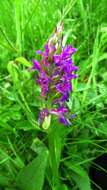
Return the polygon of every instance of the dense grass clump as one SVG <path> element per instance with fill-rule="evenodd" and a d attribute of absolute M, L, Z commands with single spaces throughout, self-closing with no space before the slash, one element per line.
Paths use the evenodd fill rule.
<path fill-rule="evenodd" d="M 0 3 L 0 87 L 0 190 L 87 190 L 91 190 L 91 182 L 89 175 L 89 169 L 95 158 L 107 152 L 107 65 L 107 4 L 106 0 L 67 0 L 69 1 L 61 0 L 2 0 Z M 65 44 L 71 44 L 77 48 L 77 52 L 73 58 L 76 64 L 79 68 L 78 73 L 78 77 L 73 82 L 73 93 L 70 94 L 70 98 L 67 104 L 71 112 L 76 114 L 76 118 L 72 120 L 72 126 L 65 127 L 54 120 L 48 130 L 38 127 L 38 115 L 43 103 L 40 97 L 40 90 L 38 86 L 35 82 L 35 73 L 30 69 L 32 66 L 32 59 L 36 57 L 35 50 L 40 49 L 42 50 L 45 43 L 50 36 L 59 21 L 64 21 L 64 26 Z M 101 189 L 98 185 L 97 188 Z"/>

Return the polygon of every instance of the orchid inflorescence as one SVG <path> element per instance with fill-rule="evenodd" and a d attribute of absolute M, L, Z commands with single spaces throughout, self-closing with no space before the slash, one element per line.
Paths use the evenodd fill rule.
<path fill-rule="evenodd" d="M 63 24 L 59 23 L 56 28 L 56 29 L 53 34 L 45 45 L 44 48 L 44 53 L 40 50 L 36 51 L 36 53 L 40 55 L 42 57 L 40 62 L 34 59 L 33 61 L 33 65 L 32 69 L 37 71 L 38 72 L 38 76 L 37 83 L 40 85 L 41 89 L 41 96 L 43 100 L 44 98 L 44 102 L 48 102 L 50 103 L 46 103 L 45 107 L 41 109 L 39 116 L 39 121 L 41 125 L 44 122 L 45 118 L 52 114 L 57 116 L 60 122 L 64 124 L 65 125 L 69 125 L 70 123 L 70 118 L 69 111 L 67 107 L 66 102 L 68 101 L 70 92 L 72 91 L 72 87 L 71 80 L 77 77 L 77 75 L 73 72 L 79 69 L 78 68 L 78 67 L 74 65 L 71 57 L 76 51 L 77 50 L 70 45 L 63 47 L 62 42 L 62 36 Z"/>

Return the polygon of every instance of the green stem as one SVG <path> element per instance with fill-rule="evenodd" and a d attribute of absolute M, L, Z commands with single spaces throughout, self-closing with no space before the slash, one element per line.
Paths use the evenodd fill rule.
<path fill-rule="evenodd" d="M 20 13 L 21 15 L 20 8 L 20 4 L 21 4 L 20 0 L 15 0 L 15 13 L 16 27 L 16 35 L 17 33 L 16 45 L 18 46 L 19 54 L 20 56 L 21 52 L 21 17 Z"/>
<path fill-rule="evenodd" d="M 5 32 L 4 30 L 3 32 L 3 30 L 0 25 L 0 31 L 9 45 L 9 47 L 15 51 L 15 52 L 19 52 L 18 51 L 16 48 L 15 46 L 14 48 L 14 46 L 10 40 L 9 39 Z M 2 43 L 2 45 L 6 46 L 5 45 L 5 44 Z M 1 43 L 1 42 L 0 41 L 0 43 Z"/>
<path fill-rule="evenodd" d="M 50 164 L 52 172 L 52 183 L 53 189 L 57 186 L 58 186 L 59 181 L 58 176 L 58 166 L 56 157 L 55 142 L 54 130 L 54 126 L 52 127 L 50 127 L 48 133 L 49 131 L 48 135 L 49 145 L 50 159 Z"/>

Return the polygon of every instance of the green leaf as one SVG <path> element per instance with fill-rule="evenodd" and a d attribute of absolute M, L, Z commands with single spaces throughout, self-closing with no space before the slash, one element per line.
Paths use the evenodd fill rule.
<path fill-rule="evenodd" d="M 107 121 L 103 121 L 105 122 L 101 123 L 101 127 L 100 127 L 96 130 L 102 134 L 107 137 Z"/>
<path fill-rule="evenodd" d="M 107 53 L 104 53 L 99 57 L 99 61 L 101 61 L 105 59 L 107 59 Z"/>
<path fill-rule="evenodd" d="M 19 89 L 18 88 L 20 89 L 20 83 L 18 74 L 17 70 L 18 70 L 17 64 L 16 66 L 13 61 L 10 61 L 7 66 L 8 71 L 12 79 L 15 89 Z"/>
<path fill-rule="evenodd" d="M 53 189 L 54 190 L 68 190 L 68 187 L 64 184 L 60 184 Z"/>
<path fill-rule="evenodd" d="M 23 57 L 19 57 L 15 59 L 15 61 L 27 67 L 31 67 L 32 65 L 30 62 Z"/>
<path fill-rule="evenodd" d="M 84 189 L 88 190 L 91 190 L 90 180 L 87 173 L 81 166 L 73 164 L 74 163 L 68 162 L 66 164 L 70 170 L 71 168 L 72 172 L 73 170 L 72 177 L 78 186 L 79 188 L 79 190 L 86 190 Z"/>
<path fill-rule="evenodd" d="M 45 152 L 40 153 L 33 161 L 24 168 L 19 173 L 17 177 L 16 182 L 19 188 L 21 188 L 23 190 L 42 190 L 43 185 L 44 181 L 45 170 L 46 168 L 48 156 L 48 151 L 43 151 Z"/>
<path fill-rule="evenodd" d="M 37 137 L 33 140 L 32 146 L 31 144 L 31 149 L 35 152 L 39 154 L 45 150 L 47 149 L 44 143 Z"/>
<path fill-rule="evenodd" d="M 32 124 L 31 126 L 31 122 L 30 124 L 28 120 L 25 120 L 17 122 L 15 126 L 17 129 L 17 130 L 21 130 L 26 131 L 35 130 L 34 126 Z"/>
<path fill-rule="evenodd" d="M 5 176 L 1 174 L 0 175 L 0 186 L 8 186 L 9 184 L 9 179 Z"/>

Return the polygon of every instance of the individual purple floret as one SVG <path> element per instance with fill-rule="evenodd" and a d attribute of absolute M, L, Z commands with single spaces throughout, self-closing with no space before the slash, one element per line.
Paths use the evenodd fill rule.
<path fill-rule="evenodd" d="M 44 120 L 46 116 L 47 117 L 49 114 L 49 112 L 47 108 L 45 108 L 41 110 L 39 114 L 39 122 L 41 125 Z"/>
<path fill-rule="evenodd" d="M 70 123 L 69 118 L 69 111 L 66 105 L 66 101 L 68 101 L 70 92 L 72 91 L 72 85 L 71 80 L 77 77 L 77 76 L 74 72 L 78 70 L 78 67 L 73 64 L 73 61 L 71 57 L 76 51 L 77 50 L 70 45 L 68 45 L 64 47 L 62 45 L 62 24 L 60 23 L 53 34 L 45 45 L 44 47 L 44 51 L 38 50 L 35 52 L 41 56 L 41 60 L 39 63 L 38 61 L 34 59 L 33 61 L 33 65 L 32 69 L 37 71 L 38 73 L 38 78 L 37 83 L 40 85 L 41 89 L 41 96 L 43 100 L 44 98 L 44 103 L 45 107 L 40 111 L 39 119 L 40 123 L 43 123 L 44 119 L 50 115 L 50 114 L 55 115 L 58 117 L 59 121 L 65 125 L 69 125 Z"/>
<path fill-rule="evenodd" d="M 33 65 L 32 69 L 39 71 L 41 70 L 41 68 L 40 63 L 36 60 L 31 60 L 33 61 Z"/>

